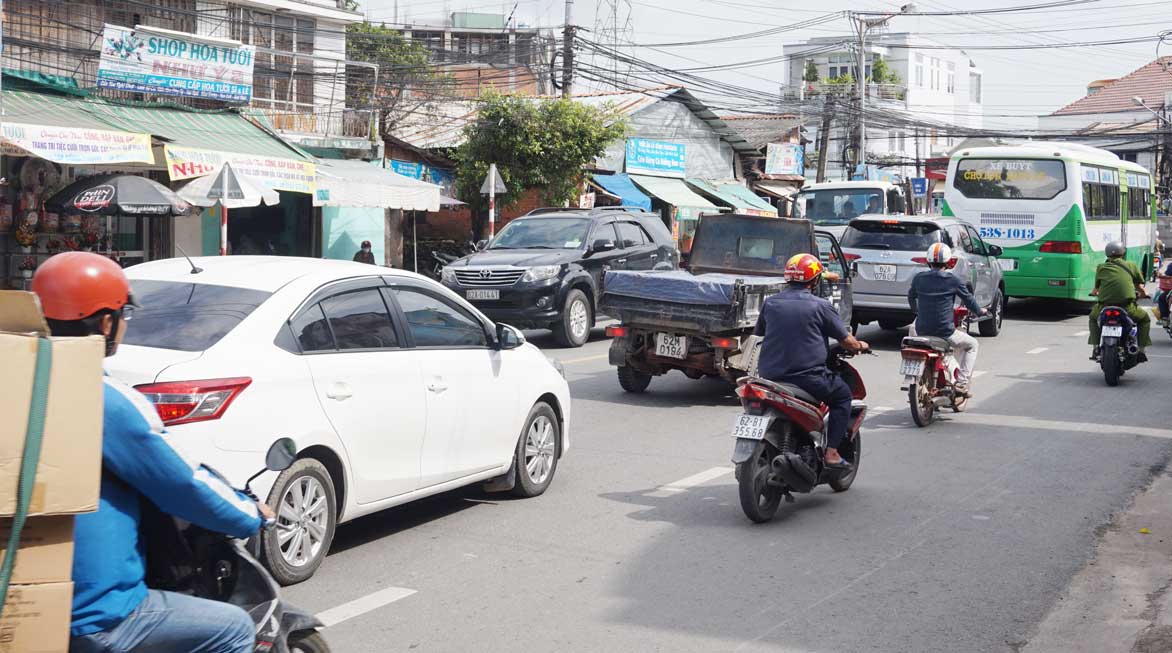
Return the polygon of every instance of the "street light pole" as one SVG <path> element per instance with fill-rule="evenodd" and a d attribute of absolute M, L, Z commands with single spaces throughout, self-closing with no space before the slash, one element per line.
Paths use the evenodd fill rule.
<path fill-rule="evenodd" d="M 1145 109 L 1154 115 L 1157 121 L 1157 131 L 1160 136 L 1156 143 L 1156 176 L 1159 181 L 1159 186 L 1163 186 L 1168 194 L 1172 196 L 1172 121 L 1167 116 L 1169 110 L 1166 103 L 1162 112 L 1158 112 L 1147 104 L 1142 97 L 1134 95 L 1131 99 L 1134 104 Z M 1164 128 L 1159 128 L 1162 121 Z"/>

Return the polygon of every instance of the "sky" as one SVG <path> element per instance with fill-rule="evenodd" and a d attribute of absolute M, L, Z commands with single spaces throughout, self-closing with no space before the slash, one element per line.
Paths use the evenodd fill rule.
<path fill-rule="evenodd" d="M 1083 96 L 1088 81 L 1121 77 L 1156 58 L 1156 41 L 1105 46 L 1014 50 L 966 50 L 984 74 L 986 128 L 1035 128 L 1036 116 L 1051 112 Z M 961 47 L 1051 44 L 1150 37 L 1172 28 L 1172 0 L 1082 0 L 1080 4 L 1024 12 L 944 16 L 897 16 L 889 23 L 892 32 L 914 32 L 933 44 Z M 859 0 L 684 0 L 622 0 L 619 12 L 631 11 L 630 43 L 650 45 L 746 34 L 778 26 L 786 26 L 837 11 L 896 11 L 907 1 Z M 851 35 L 848 19 L 840 17 L 828 22 L 776 35 L 687 47 L 633 47 L 626 51 L 637 57 L 673 69 L 751 61 L 781 55 L 781 46 L 814 37 Z M 447 11 L 514 12 L 517 23 L 561 29 L 565 4 L 557 0 L 399 0 L 399 22 L 425 23 Z M 755 67 L 697 74 L 773 94 L 784 77 L 784 63 L 772 63 Z M 1052 0 L 916 0 L 915 9 L 920 12 L 963 11 L 1051 4 Z M 596 15 L 613 16 L 610 0 L 574 0 L 574 23 L 589 30 L 596 25 Z M 394 21 L 395 0 L 364 0 L 361 5 L 373 21 Z M 1172 38 L 1160 46 L 1161 55 L 1172 54 Z M 579 86 L 576 91 L 599 90 Z"/>

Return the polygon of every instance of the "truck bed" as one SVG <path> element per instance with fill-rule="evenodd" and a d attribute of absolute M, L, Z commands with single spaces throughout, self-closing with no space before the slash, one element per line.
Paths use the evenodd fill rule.
<path fill-rule="evenodd" d="M 601 312 L 619 319 L 625 324 L 662 327 L 671 330 L 701 333 L 722 333 L 750 328 L 756 323 L 756 313 L 746 317 L 741 309 L 748 294 L 760 294 L 765 297 L 777 292 L 786 283 L 784 277 L 709 273 L 695 275 L 683 270 L 667 271 L 610 271 L 605 275 L 600 308 Z"/>

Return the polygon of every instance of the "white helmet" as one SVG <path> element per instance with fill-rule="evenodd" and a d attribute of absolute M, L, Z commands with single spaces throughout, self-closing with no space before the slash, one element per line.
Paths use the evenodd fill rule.
<path fill-rule="evenodd" d="M 950 247 L 946 244 L 942 242 L 938 242 L 933 244 L 927 249 L 926 256 L 927 263 L 930 265 L 935 264 L 942 265 L 947 263 L 952 257 L 952 252 Z"/>

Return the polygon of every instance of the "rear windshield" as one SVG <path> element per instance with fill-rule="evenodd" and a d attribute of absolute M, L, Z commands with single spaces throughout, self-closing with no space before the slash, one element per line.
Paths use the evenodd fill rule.
<path fill-rule="evenodd" d="M 932 244 L 941 241 L 941 231 L 938 225 L 925 223 L 890 223 L 878 221 L 855 221 L 845 230 L 840 243 L 843 248 L 906 251 L 924 251 Z"/>
<path fill-rule="evenodd" d="M 804 217 L 819 225 L 839 225 L 846 224 L 852 219 L 866 213 L 889 213 L 885 208 L 883 189 L 877 188 L 848 188 L 840 189 L 807 190 L 799 193 L 796 199 L 798 217 Z"/>
<path fill-rule="evenodd" d="M 203 351 L 214 345 L 270 296 L 269 292 L 215 285 L 151 280 L 131 280 L 132 291 L 141 307 L 133 312 L 132 319 L 126 323 L 125 344 L 185 351 Z"/>
<path fill-rule="evenodd" d="M 1011 199 L 1044 200 L 1052 199 L 1067 188 L 1065 169 L 1063 161 L 1023 159 L 963 159 L 958 162 L 953 185 L 964 197 L 972 199 Z"/>
<path fill-rule="evenodd" d="M 787 260 L 797 253 L 816 253 L 812 227 L 808 221 L 748 216 L 729 215 L 725 216 L 704 216 L 700 221 L 691 252 L 690 266 L 697 271 L 720 271 L 771 274 L 781 275 Z"/>

